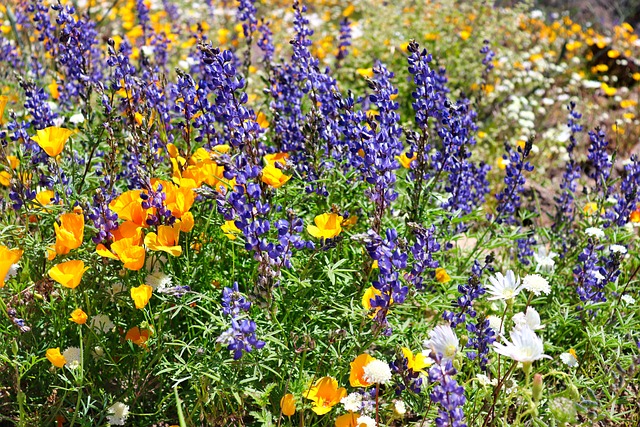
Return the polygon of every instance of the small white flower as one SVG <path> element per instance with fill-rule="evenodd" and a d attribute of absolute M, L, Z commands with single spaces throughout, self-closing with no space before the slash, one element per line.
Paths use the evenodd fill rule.
<path fill-rule="evenodd" d="M 506 276 L 504 276 L 499 272 L 495 273 L 495 277 L 490 277 L 489 280 L 492 283 L 487 287 L 487 291 L 492 295 L 488 300 L 510 300 L 519 294 L 522 289 L 519 277 L 516 277 L 512 270 L 508 270 Z"/>
<path fill-rule="evenodd" d="M 441 354 L 443 358 L 450 360 L 454 358 L 459 348 L 459 341 L 452 328 L 448 325 L 439 325 L 429 332 L 429 339 L 424 341 L 423 345 L 426 350 L 422 352 L 427 356 L 429 356 L 432 349 L 437 354 Z"/>
<path fill-rule="evenodd" d="M 8 271 L 5 276 L 4 281 L 6 282 L 10 279 L 16 276 L 20 265 L 19 263 L 15 263 L 10 266 Z"/>
<path fill-rule="evenodd" d="M 514 321 L 516 329 L 517 328 L 529 327 L 532 330 L 536 330 L 544 328 L 544 325 L 541 325 L 541 321 L 539 313 L 532 307 L 527 307 L 525 314 L 521 312 L 514 315 L 512 319 Z"/>
<path fill-rule="evenodd" d="M 365 426 L 363 427 L 376 427 L 377 425 L 375 419 L 369 416 L 364 415 L 359 417 L 358 418 L 356 422 L 359 427 L 363 425 Z"/>
<path fill-rule="evenodd" d="M 112 301 L 116 295 L 125 291 L 126 291 L 126 287 L 120 282 L 118 282 L 113 284 L 110 290 L 111 297 Z"/>
<path fill-rule="evenodd" d="M 392 377 L 392 373 L 388 363 L 381 360 L 373 360 L 363 368 L 364 372 L 363 378 L 366 382 L 374 384 L 384 384 L 388 382 Z"/>
<path fill-rule="evenodd" d="M 404 401 L 400 400 L 395 400 L 394 403 L 394 412 L 398 415 L 403 417 L 406 413 L 406 405 Z"/>
<path fill-rule="evenodd" d="M 477 374 L 476 377 L 480 385 L 485 386 L 495 386 L 499 383 L 498 382 L 497 378 L 492 379 L 490 380 L 488 376 L 484 374 Z"/>
<path fill-rule="evenodd" d="M 585 234 L 589 236 L 599 238 L 603 238 L 605 235 L 603 231 L 599 228 L 595 227 L 590 227 L 585 230 Z"/>
<path fill-rule="evenodd" d="M 605 280 L 605 276 L 602 275 L 599 271 L 600 270 L 591 270 L 592 275 L 598 280 L 603 281 L 601 280 Z"/>
<path fill-rule="evenodd" d="M 63 351 L 62 355 L 66 361 L 66 365 L 70 369 L 77 369 L 81 365 L 82 355 L 80 349 L 77 347 L 69 347 Z"/>
<path fill-rule="evenodd" d="M 534 260 L 536 263 L 536 272 L 541 272 L 549 273 L 553 272 L 555 265 L 554 258 L 559 255 L 552 251 L 547 254 L 546 248 L 543 246 L 539 246 L 537 253 L 534 253 Z"/>
<path fill-rule="evenodd" d="M 171 276 L 167 275 L 160 271 L 156 271 L 146 276 L 145 284 L 152 287 L 154 291 L 155 290 L 162 290 L 171 286 L 172 282 Z"/>
<path fill-rule="evenodd" d="M 109 407 L 108 411 L 110 415 L 108 415 L 107 419 L 110 425 L 124 425 L 128 416 L 129 412 L 129 407 L 123 403 L 117 402 L 110 407 Z"/>
<path fill-rule="evenodd" d="M 531 19 L 544 19 L 544 12 L 538 9 L 536 9 L 530 12 Z"/>
<path fill-rule="evenodd" d="M 636 301 L 632 296 L 628 294 L 624 294 L 623 296 L 622 294 L 621 300 L 623 300 L 626 304 L 631 305 L 635 304 L 636 302 Z"/>
<path fill-rule="evenodd" d="M 146 57 L 152 57 L 154 53 L 154 49 L 155 50 L 153 46 L 144 46 L 140 48 L 140 49 Z"/>
<path fill-rule="evenodd" d="M 560 356 L 561 361 L 570 367 L 574 367 L 578 366 L 578 362 L 575 351 L 572 349 L 570 349 L 569 352 L 562 353 Z"/>
<path fill-rule="evenodd" d="M 540 295 L 541 292 L 547 295 L 551 292 L 551 288 L 548 281 L 545 278 L 538 274 L 531 274 L 524 277 L 522 285 L 525 289 L 531 292 L 536 296 Z"/>
<path fill-rule="evenodd" d="M 504 335 L 504 324 L 503 319 L 495 315 L 491 315 L 487 316 L 487 320 L 489 320 L 489 327 L 494 330 L 494 331 L 497 335 L 502 336 Z"/>
<path fill-rule="evenodd" d="M 69 118 L 69 122 L 76 125 L 84 122 L 85 120 L 85 118 L 81 112 L 80 112 L 73 115 Z"/>
<path fill-rule="evenodd" d="M 341 399 L 341 401 L 339 401 L 343 404 L 345 411 L 358 412 L 362 409 L 362 394 L 355 392 L 353 392 Z"/>
<path fill-rule="evenodd" d="M 602 83 L 598 81 L 592 80 L 584 80 L 583 83 L 582 83 L 585 88 L 592 89 L 599 89 L 602 85 Z"/>
<path fill-rule="evenodd" d="M 510 379 L 510 384 L 506 385 L 505 392 L 508 396 L 509 395 L 516 393 L 518 390 L 518 386 L 517 382 L 513 379 Z"/>
<path fill-rule="evenodd" d="M 92 353 L 91 353 L 94 358 L 95 359 L 99 359 L 103 357 L 104 355 L 104 349 L 100 346 L 95 346 L 92 351 Z"/>
<path fill-rule="evenodd" d="M 106 333 L 112 330 L 115 326 L 108 316 L 104 314 L 97 314 L 91 318 L 90 323 L 90 327 L 97 331 L 101 331 L 102 333 Z"/>
<path fill-rule="evenodd" d="M 550 356 L 544 354 L 542 339 L 537 336 L 534 331 L 527 327 L 515 328 L 510 333 L 511 342 L 505 339 L 505 344 L 494 342 L 495 351 L 500 354 L 522 363 L 532 362 L 544 358 L 550 358 Z"/>
<path fill-rule="evenodd" d="M 615 253 L 625 254 L 627 253 L 627 249 L 624 246 L 616 244 L 612 244 L 609 248 L 610 252 Z"/>

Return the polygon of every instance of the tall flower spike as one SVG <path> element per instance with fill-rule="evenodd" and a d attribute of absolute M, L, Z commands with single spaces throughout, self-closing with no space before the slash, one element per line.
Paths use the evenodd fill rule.
<path fill-rule="evenodd" d="M 457 372 L 450 359 L 443 359 L 440 355 L 433 352 L 430 356 L 435 362 L 429 370 L 428 377 L 430 383 L 435 384 L 431 392 L 430 397 L 431 401 L 439 405 L 438 410 L 438 416 L 435 420 L 436 427 L 466 427 L 464 420 L 464 414 L 462 408 L 466 401 L 463 387 L 458 384 L 454 377 Z"/>
<path fill-rule="evenodd" d="M 560 189 L 563 190 L 561 195 L 555 199 L 556 203 L 556 218 L 553 227 L 558 230 L 563 226 L 565 222 L 572 223 L 574 218 L 575 211 L 574 200 L 574 195 L 577 189 L 577 183 L 581 174 L 581 169 L 575 159 L 574 150 L 577 144 L 576 135 L 582 132 L 583 128 L 578 122 L 582 116 L 575 109 L 575 105 L 572 101 L 568 107 L 569 112 L 567 125 L 570 130 L 570 135 L 566 149 L 568 157 L 563 174 Z"/>
<path fill-rule="evenodd" d="M 260 349 L 264 347 L 265 342 L 257 339 L 255 333 L 257 326 L 248 316 L 251 305 L 240 293 L 238 289 L 238 284 L 234 283 L 233 288 L 224 287 L 222 297 L 223 314 L 229 318 L 231 322 L 231 327 L 220 335 L 216 341 L 222 344 L 225 344 L 229 350 L 233 351 L 233 356 L 235 360 L 240 359 L 244 353 L 250 352 L 254 349 Z"/>

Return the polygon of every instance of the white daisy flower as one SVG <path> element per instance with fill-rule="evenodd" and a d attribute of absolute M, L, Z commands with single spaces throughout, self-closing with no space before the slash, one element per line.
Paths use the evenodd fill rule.
<path fill-rule="evenodd" d="M 504 324 L 503 319 L 495 315 L 491 315 L 487 316 L 487 320 L 489 320 L 489 326 L 497 335 L 502 336 L 503 336 L 505 331 L 504 328 Z"/>
<path fill-rule="evenodd" d="M 627 253 L 627 249 L 624 246 L 616 244 L 612 244 L 609 248 L 610 252 L 615 253 L 625 254 Z"/>
<path fill-rule="evenodd" d="M 69 347 L 63 351 L 62 355 L 66 361 L 66 365 L 70 369 L 77 369 L 81 365 L 82 357 L 81 350 L 77 347 Z"/>
<path fill-rule="evenodd" d="M 487 375 L 483 374 L 477 374 L 476 377 L 480 385 L 485 386 L 496 386 L 498 383 L 498 378 L 490 379 Z"/>
<path fill-rule="evenodd" d="M 85 120 L 85 118 L 81 112 L 80 112 L 73 115 L 69 118 L 69 122 L 76 125 L 84 122 Z"/>
<path fill-rule="evenodd" d="M 539 246 L 537 253 L 534 253 L 534 260 L 536 263 L 536 272 L 542 272 L 549 273 L 553 272 L 555 267 L 555 263 L 554 258 L 559 255 L 552 251 L 547 254 L 546 248 L 543 246 Z"/>
<path fill-rule="evenodd" d="M 123 403 L 119 402 L 115 402 L 108 410 L 109 414 L 107 418 L 110 425 L 124 425 L 128 416 L 129 412 L 129 407 Z"/>
<path fill-rule="evenodd" d="M 448 325 L 439 325 L 429 332 L 429 339 L 424 341 L 423 344 L 426 350 L 422 352 L 427 356 L 429 356 L 432 350 L 437 354 L 441 354 L 444 359 L 453 359 L 459 349 L 459 341 L 452 328 Z"/>
<path fill-rule="evenodd" d="M 586 229 L 585 230 L 585 234 L 586 234 L 591 237 L 595 237 L 599 239 L 605 237 L 605 235 L 604 231 L 597 227 L 590 227 Z"/>
<path fill-rule="evenodd" d="M 342 403 L 346 411 L 359 412 L 362 408 L 362 394 L 355 392 L 353 392 L 341 399 L 340 403 Z"/>
<path fill-rule="evenodd" d="M 575 350 L 571 349 L 569 351 L 561 354 L 560 357 L 561 361 L 570 367 L 574 367 L 578 366 L 578 362 L 577 357 Z"/>
<path fill-rule="evenodd" d="M 395 400 L 394 403 L 394 412 L 398 415 L 403 417 L 406 413 L 406 405 L 404 401 L 400 400 Z"/>
<path fill-rule="evenodd" d="M 527 327 L 515 328 L 510 333 L 511 342 L 505 339 L 505 344 L 494 342 L 495 351 L 500 354 L 522 363 L 532 362 L 544 358 L 550 358 L 550 356 L 544 354 L 542 339 L 537 336 L 534 331 Z"/>
<path fill-rule="evenodd" d="M 541 325 L 541 321 L 539 313 L 532 307 L 527 307 L 525 314 L 521 312 L 514 315 L 512 319 L 514 322 L 516 328 L 520 328 L 527 327 L 534 331 L 540 329 L 544 328 L 544 325 Z"/>
<path fill-rule="evenodd" d="M 522 289 L 522 285 L 520 283 L 520 278 L 515 276 L 514 272 L 512 270 L 508 270 L 506 276 L 504 276 L 499 272 L 495 273 L 495 277 L 490 277 L 489 280 L 491 284 L 487 286 L 487 290 L 492 296 L 487 299 L 490 300 L 510 300 L 519 294 Z"/>
<path fill-rule="evenodd" d="M 363 368 L 364 372 L 364 376 L 363 377 L 366 382 L 374 384 L 384 384 L 388 382 L 391 378 L 392 374 L 391 370 L 387 362 L 380 360 L 373 360 Z"/>
<path fill-rule="evenodd" d="M 364 415 L 357 418 L 356 422 L 359 427 L 362 427 L 364 424 L 364 427 L 376 427 L 377 425 L 375 419 L 369 416 Z"/>
<path fill-rule="evenodd" d="M 102 333 L 106 333 L 112 330 L 115 326 L 114 324 L 108 316 L 104 314 L 97 314 L 91 318 L 89 325 L 93 329 L 97 331 L 101 331 Z"/>
<path fill-rule="evenodd" d="M 522 284 L 523 288 L 531 292 L 536 296 L 539 296 L 541 292 L 547 295 L 551 292 L 551 288 L 548 281 L 545 278 L 538 274 L 531 274 L 524 277 Z"/>

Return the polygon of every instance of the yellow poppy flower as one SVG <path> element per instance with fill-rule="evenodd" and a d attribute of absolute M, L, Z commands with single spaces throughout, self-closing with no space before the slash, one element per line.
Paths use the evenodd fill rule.
<path fill-rule="evenodd" d="M 341 224 L 344 218 L 334 213 L 325 213 L 315 217 L 314 220 L 315 225 L 308 225 L 307 230 L 310 235 L 317 238 L 327 239 L 336 237 L 341 233 L 342 229 Z"/>
<path fill-rule="evenodd" d="M 465 30 L 458 32 L 459 37 L 464 41 L 466 41 L 471 36 L 471 32 Z"/>
<path fill-rule="evenodd" d="M 16 170 L 19 166 L 20 165 L 20 161 L 16 156 L 8 155 L 6 158 L 8 162 L 10 167 L 12 170 Z"/>
<path fill-rule="evenodd" d="M 5 109 L 7 104 L 9 100 L 9 97 L 4 95 L 0 95 L 0 125 L 3 124 L 3 118 Z"/>
<path fill-rule="evenodd" d="M 190 232 L 193 228 L 195 224 L 195 221 L 192 213 L 190 212 L 186 212 L 186 213 L 182 215 L 181 219 L 177 222 L 180 226 L 180 231 L 183 232 Z"/>
<path fill-rule="evenodd" d="M 46 357 L 54 366 L 58 368 L 62 368 L 66 363 L 66 359 L 64 357 L 60 352 L 60 348 L 51 348 L 46 351 Z"/>
<path fill-rule="evenodd" d="M 275 165 L 269 164 L 262 171 L 261 181 L 265 183 L 274 188 L 278 188 L 285 184 L 291 177 L 290 175 L 285 175 L 282 170 L 276 167 Z"/>
<path fill-rule="evenodd" d="M 501 156 L 496 159 L 496 164 L 500 170 L 505 170 L 508 165 L 510 164 L 510 161 Z"/>
<path fill-rule="evenodd" d="M 353 4 L 349 4 L 343 11 L 342 15 L 344 16 L 342 17 L 349 17 L 355 11 L 355 7 Z"/>
<path fill-rule="evenodd" d="M 236 239 L 236 235 L 241 233 L 241 230 L 235 225 L 235 221 L 233 220 L 228 220 L 230 221 L 225 221 L 225 222 L 221 227 L 222 231 L 226 234 L 224 235 L 231 240 L 235 240 Z"/>
<path fill-rule="evenodd" d="M 322 415 L 331 411 L 332 407 L 338 404 L 342 398 L 346 396 L 346 389 L 342 387 L 338 387 L 338 383 L 336 379 L 327 376 L 320 379 L 308 390 L 305 397 L 313 401 L 314 405 L 311 409 L 318 415 Z"/>
<path fill-rule="evenodd" d="M 81 309 L 79 308 L 73 311 L 69 320 L 75 323 L 80 325 L 85 324 L 88 318 L 87 314 Z"/>
<path fill-rule="evenodd" d="M 12 265 L 17 263 L 20 259 L 23 253 L 23 250 L 17 249 L 10 249 L 4 245 L 0 245 L 0 288 L 4 287 L 5 283 L 5 279 Z"/>
<path fill-rule="evenodd" d="M 118 228 L 112 231 L 113 238 L 114 242 L 123 239 L 132 239 L 132 245 L 140 245 L 142 242 L 142 227 L 136 223 L 132 221 L 125 221 L 118 226 Z"/>
<path fill-rule="evenodd" d="M 44 206 L 48 206 L 53 200 L 55 196 L 53 190 L 45 190 L 38 192 L 36 195 L 36 200 L 40 205 Z"/>
<path fill-rule="evenodd" d="M 256 117 L 256 121 L 260 127 L 264 129 L 268 128 L 270 124 L 265 114 L 261 112 L 259 112 Z"/>
<path fill-rule="evenodd" d="M 151 232 L 146 235 L 144 241 L 147 248 L 153 251 L 163 251 L 173 256 L 180 256 L 182 253 L 182 249 L 178 244 L 180 229 L 180 225 L 178 224 L 172 226 L 168 226 L 164 225 L 158 226 L 158 233 Z"/>
<path fill-rule="evenodd" d="M 123 193 L 109 203 L 109 208 L 117 214 L 119 218 L 128 221 L 132 221 L 142 227 L 147 227 L 148 225 L 146 221 L 149 215 L 154 213 L 152 209 L 144 209 L 141 204 L 143 199 L 140 196 L 142 192 L 141 190 L 131 190 Z"/>
<path fill-rule="evenodd" d="M 50 269 L 48 272 L 49 276 L 55 281 L 65 287 L 73 289 L 78 286 L 85 271 L 87 271 L 89 267 L 85 267 L 83 261 L 79 260 L 71 260 L 58 264 Z"/>
<path fill-rule="evenodd" d="M 403 347 L 402 352 L 404 356 L 407 360 L 407 367 L 415 372 L 419 372 L 423 371 L 427 367 L 432 364 L 428 361 L 428 358 L 424 356 L 420 351 L 414 356 L 412 352 L 409 348 Z"/>
<path fill-rule="evenodd" d="M 364 367 L 370 363 L 375 359 L 371 356 L 365 353 L 364 353 L 356 357 L 354 361 L 350 363 L 350 374 L 349 379 L 351 387 L 367 387 L 372 384 L 368 382 L 364 379 Z"/>
<path fill-rule="evenodd" d="M 361 415 L 353 412 L 349 412 L 336 418 L 335 423 L 335 427 L 360 427 L 360 425 L 357 421 L 360 416 Z"/>
<path fill-rule="evenodd" d="M 583 212 L 587 215 L 592 215 L 598 212 L 598 208 L 597 203 L 593 202 L 588 202 L 583 208 Z"/>
<path fill-rule="evenodd" d="M 75 131 L 57 127 L 49 127 L 37 131 L 37 135 L 31 138 L 33 140 L 51 157 L 55 157 L 61 153 L 68 139 Z"/>
<path fill-rule="evenodd" d="M 111 250 L 123 264 L 124 268 L 134 271 L 140 270 L 144 265 L 145 257 L 146 253 L 144 247 L 134 244 L 133 239 L 122 239 L 111 243 Z"/>
<path fill-rule="evenodd" d="M 617 89 L 615 87 L 611 87 L 606 83 L 602 82 L 601 87 L 601 88 L 606 95 L 609 96 L 613 96 L 617 93 Z"/>
<path fill-rule="evenodd" d="M 450 281 L 451 279 L 447 272 L 444 268 L 438 267 L 435 272 L 435 276 L 436 280 L 440 283 L 446 283 Z"/>
<path fill-rule="evenodd" d="M 295 414 L 296 408 L 296 402 L 294 396 L 289 393 L 283 396 L 280 401 L 280 407 L 283 415 L 287 416 L 291 416 Z"/>
<path fill-rule="evenodd" d="M 378 296 L 382 294 L 379 290 L 372 286 L 370 286 L 365 292 L 363 295 L 362 300 L 361 302 L 363 307 L 367 310 L 371 310 L 372 308 L 371 304 L 371 300 Z"/>
<path fill-rule="evenodd" d="M 61 255 L 68 254 L 72 250 L 81 246 L 83 240 L 84 224 L 84 217 L 82 213 L 67 213 L 60 216 L 59 220 L 61 225 L 54 223 L 54 227 L 56 236 L 55 250 L 56 254 Z"/>
<path fill-rule="evenodd" d="M 418 158 L 416 153 L 410 158 L 408 157 L 406 153 L 402 153 L 400 156 L 396 156 L 396 157 L 404 168 L 408 169 L 411 167 L 411 163 Z"/>
<path fill-rule="evenodd" d="M 7 187 L 10 185 L 11 181 L 11 173 L 10 173 L 6 171 L 1 171 L 0 174 L 0 185 Z"/>
<path fill-rule="evenodd" d="M 620 107 L 624 109 L 637 106 L 637 101 L 629 99 L 625 100 L 620 101 Z"/>
<path fill-rule="evenodd" d="M 131 341 L 135 344 L 141 347 L 146 348 L 146 343 L 150 336 L 149 330 L 145 329 L 141 329 L 137 327 L 131 327 L 127 332 L 124 339 Z"/>
<path fill-rule="evenodd" d="M 145 307 L 148 303 L 152 295 L 153 288 L 150 286 L 145 284 L 139 285 L 141 286 L 131 288 L 130 293 L 131 297 L 133 300 L 137 309 L 141 309 Z"/>
<path fill-rule="evenodd" d="M 285 165 L 288 158 L 289 158 L 289 154 L 285 152 L 276 152 L 278 153 L 267 154 L 263 157 L 267 165 L 275 165 L 275 163 L 279 163 L 284 166 Z"/>
<path fill-rule="evenodd" d="M 374 74 L 374 73 L 372 68 L 358 68 L 357 70 L 356 68 L 356 73 L 364 77 L 373 78 Z"/>

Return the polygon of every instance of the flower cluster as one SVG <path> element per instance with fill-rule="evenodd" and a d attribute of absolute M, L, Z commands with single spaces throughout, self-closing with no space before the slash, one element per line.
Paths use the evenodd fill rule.
<path fill-rule="evenodd" d="M 227 346 L 228 350 L 233 351 L 233 358 L 236 360 L 240 359 L 244 353 L 248 353 L 255 349 L 260 349 L 264 347 L 265 342 L 257 339 L 255 334 L 256 328 L 255 322 L 249 318 L 245 317 L 251 307 L 251 303 L 244 298 L 240 293 L 238 289 L 238 284 L 235 282 L 232 288 L 225 287 L 222 293 L 222 313 L 229 318 L 231 322 L 231 327 L 224 332 L 218 337 L 217 342 Z"/>

